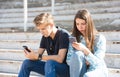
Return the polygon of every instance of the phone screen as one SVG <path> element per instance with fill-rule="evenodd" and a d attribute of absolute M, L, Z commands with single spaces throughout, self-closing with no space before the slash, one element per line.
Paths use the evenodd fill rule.
<path fill-rule="evenodd" d="M 77 42 L 76 37 L 69 37 L 69 41 L 70 43 Z"/>
<path fill-rule="evenodd" d="M 29 52 L 31 52 L 28 48 L 27 46 L 23 46 L 23 48 Z"/>

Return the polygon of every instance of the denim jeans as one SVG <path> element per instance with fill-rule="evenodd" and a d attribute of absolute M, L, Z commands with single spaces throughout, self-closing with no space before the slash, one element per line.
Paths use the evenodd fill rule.
<path fill-rule="evenodd" d="M 63 63 L 59 63 L 55 61 L 51 60 L 46 61 L 46 62 L 38 60 L 36 61 L 34 61 L 27 59 L 25 60 L 24 60 L 19 73 L 18 77 L 29 77 L 31 71 L 33 71 L 43 75 L 45 75 L 45 77 L 69 77 L 69 66 L 68 65 Z"/>
<path fill-rule="evenodd" d="M 85 57 L 82 51 L 75 51 L 71 56 L 69 65 L 70 67 L 70 77 L 83 77 L 83 76 L 87 71 L 87 69 L 85 61 Z"/>

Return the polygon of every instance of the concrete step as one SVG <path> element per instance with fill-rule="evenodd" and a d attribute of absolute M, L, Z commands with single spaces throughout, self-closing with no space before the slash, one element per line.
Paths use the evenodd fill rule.
<path fill-rule="evenodd" d="M 19 50 L 7 49 L 0 49 L 0 60 L 9 60 L 22 61 L 27 58 L 25 56 L 24 54 L 24 51 L 23 50 Z"/>
<path fill-rule="evenodd" d="M 0 40 L 0 49 L 24 49 L 22 47 L 23 45 L 27 45 L 29 48 L 34 49 L 38 49 L 40 44 L 40 40 Z M 119 50 L 120 52 L 119 48 L 120 50 L 120 41 L 115 42 L 117 41 L 107 41 L 107 49 L 106 47 L 107 50 L 105 51 L 109 52 L 120 53 Z"/>
<path fill-rule="evenodd" d="M 101 31 L 120 31 L 120 25 L 119 27 L 120 24 L 118 20 L 117 23 L 113 24 L 114 20 L 115 21 L 119 19 L 116 19 L 112 20 L 114 19 L 106 20 L 108 19 L 104 19 L 102 20 L 95 20 L 95 24 L 97 29 Z M 14 23 L 10 22 L 12 23 L 1 23 L 0 26 L 0 33 L 1 31 L 4 32 L 23 32 L 24 30 L 24 23 L 23 22 L 19 23 Z M 59 27 L 64 28 L 68 30 L 68 31 L 72 31 L 73 23 L 73 21 L 72 20 L 68 21 L 63 20 L 65 21 L 59 20 L 61 21 L 55 21 L 56 26 L 61 26 Z M 27 28 L 28 30 L 26 31 L 31 32 L 37 32 L 39 31 L 35 28 L 35 24 L 31 22 L 28 22 L 27 24 Z M 6 29 L 10 29 L 10 28 L 13 30 L 9 31 L 3 30 Z"/>
<path fill-rule="evenodd" d="M 56 11 L 60 10 L 73 9 L 87 8 L 89 9 L 90 8 L 94 8 L 92 7 L 97 8 L 104 8 L 111 7 L 109 8 L 114 7 L 120 6 L 119 3 L 120 5 L 120 1 L 118 0 L 114 0 L 112 1 L 103 1 L 89 2 L 83 3 L 79 2 L 74 4 L 70 4 L 60 5 L 55 5 L 55 9 Z M 51 7 L 49 6 L 45 7 L 47 6 L 43 7 L 40 8 L 36 7 L 35 7 L 34 6 L 32 8 L 28 9 L 28 13 L 30 11 L 36 11 L 34 10 L 38 9 L 39 12 L 40 10 L 43 11 L 50 11 L 51 9 Z M 14 11 L 6 9 L 9 11 L 7 11 L 3 9 L 3 10 L 0 11 L 0 13 L 1 13 L 5 12 L 3 13 L 8 12 L 14 12 Z M 22 10 L 19 10 L 15 12 L 19 12 L 19 11 L 22 12 L 24 12 Z M 16 8 L 19 9 L 21 8 Z M 37 8 L 35 9 L 33 8 Z M 43 1 L 42 0 L 42 2 L 43 2 Z M 49 1 L 48 0 L 48 2 L 49 2 Z M 15 4 L 15 3 L 14 2 L 14 4 Z M 37 3 L 36 2 L 36 4 L 37 4 Z M 39 3 L 39 5 L 40 5 L 40 4 Z M 23 5 L 22 4 L 22 6 L 23 6 Z"/>
<path fill-rule="evenodd" d="M 18 74 L 8 73 L 0 73 L 0 77 L 18 77 Z M 39 77 L 39 76 L 29 76 L 32 77 Z M 41 75 L 40 77 L 43 77 Z"/>
<path fill-rule="evenodd" d="M 120 69 L 109 69 L 109 73 L 110 72 L 108 75 L 108 77 L 120 77 Z M 7 73 L 0 73 L 0 77 L 17 77 L 18 75 L 17 74 Z M 32 77 L 39 77 L 39 76 L 29 76 Z M 45 76 L 41 76 L 40 77 L 44 77 Z"/>
<path fill-rule="evenodd" d="M 0 23 L 0 28 L 22 28 L 23 30 L 24 26 L 24 22 L 18 22 L 20 23 L 16 22 L 18 23 L 13 22 L 10 22 L 6 23 Z M 29 28 L 30 27 L 34 27 L 36 26 L 32 23 L 27 23 L 27 27 Z M 13 20 L 15 20 L 14 18 Z M 12 20 L 12 19 L 11 18 L 11 20 Z M 22 20 L 23 20 L 23 19 L 22 18 Z"/>
<path fill-rule="evenodd" d="M 22 8 L 23 6 L 23 2 L 18 0 L 14 0 L 10 1 L 9 0 L 5 1 L 0 1 L 0 9 L 13 8 Z"/>
<path fill-rule="evenodd" d="M 107 69 L 109 70 L 108 77 L 120 77 L 120 69 L 111 68 Z"/>
<path fill-rule="evenodd" d="M 104 20 L 104 19 L 112 20 L 112 19 L 119 19 L 120 16 L 120 13 L 102 13 L 102 14 L 92 14 L 92 18 L 93 18 L 93 20 Z M 64 14 L 64 15 L 54 15 L 54 19 L 55 21 L 73 21 L 74 20 L 74 17 L 76 15 L 72 14 L 72 15 L 69 15 L 69 14 L 67 15 Z M 18 22 L 20 23 L 20 22 L 23 22 L 23 20 L 24 18 L 23 17 L 18 17 L 18 18 L 15 17 L 15 18 L 2 18 L 0 20 L 1 24 L 2 22 L 8 22 L 9 24 L 10 22 L 14 22 L 15 23 L 15 22 L 17 23 Z M 34 16 L 30 16 L 30 17 L 28 17 L 29 19 L 28 20 L 29 23 L 31 22 L 31 24 L 36 15 L 38 15 L 38 14 L 34 14 L 34 13 L 33 14 L 34 14 Z M 39 13 L 40 14 L 40 13 Z"/>
<path fill-rule="evenodd" d="M 23 17 L 24 13 L 23 14 L 23 9 L 22 8 L 20 9 L 10 9 L 12 10 L 4 9 L 9 11 L 6 12 L 2 11 L 0 12 L 1 14 L 0 18 L 3 18 L 1 19 L 6 18 L 18 18 Z M 113 13 L 119 13 L 120 11 L 120 7 L 110 7 L 108 8 L 98 8 L 100 9 L 96 8 L 88 8 L 88 9 L 91 13 L 92 14 L 98 14 Z M 56 11 L 55 11 L 54 15 L 75 15 L 80 8 L 76 9 L 64 9 L 60 10 L 62 9 L 59 10 L 59 9 Z M 39 9 L 35 8 L 29 8 L 28 11 L 28 17 L 34 17 L 39 14 L 44 12 L 48 12 L 51 13 L 51 10 L 46 11 L 46 9 L 42 10 L 40 10 L 41 8 L 40 6 Z"/>
<path fill-rule="evenodd" d="M 0 49 L 0 60 L 7 60 L 20 61 L 24 61 L 22 60 L 26 59 L 24 55 L 24 51 L 22 50 L 12 50 L 8 49 L 10 50 L 6 49 Z M 120 54 L 106 53 L 105 57 L 105 61 L 108 67 L 111 68 L 120 68 L 119 64 L 120 66 Z M 44 54 L 45 55 L 47 55 L 46 51 Z M 34 51 L 37 52 L 37 50 Z"/>
<path fill-rule="evenodd" d="M 117 68 L 115 69 L 119 68 L 120 70 L 120 54 L 116 54 L 106 53 L 105 57 L 105 61 L 107 65 L 108 68 Z"/>
<path fill-rule="evenodd" d="M 9 60 L 22 61 L 25 59 L 27 59 L 24 54 L 23 48 L 22 50 L 8 49 L 0 49 L 0 60 Z M 46 51 L 42 54 L 47 55 L 47 52 Z M 35 54 L 37 51 L 38 50 L 34 50 Z"/>
<path fill-rule="evenodd" d="M 75 14 L 78 9 L 83 8 L 88 8 L 92 14 L 92 16 L 95 22 L 95 24 L 97 28 L 97 29 L 102 30 L 100 29 L 105 30 L 120 30 L 119 22 L 117 22 L 117 25 L 113 24 L 111 24 L 115 21 L 113 20 L 119 19 L 120 13 L 119 15 L 120 7 L 119 9 L 120 5 L 119 6 L 120 2 L 120 1 L 116 0 L 112 0 L 114 1 L 106 1 L 102 2 L 102 1 L 95 2 L 81 3 L 65 5 L 55 6 L 55 11 L 56 11 L 54 15 L 56 24 L 60 24 L 65 26 L 69 26 L 67 28 L 68 30 L 72 28 L 71 27 L 73 23 L 74 14 Z M 3 28 L 7 28 L 5 27 L 11 28 L 11 27 L 15 28 L 13 27 L 23 28 L 23 20 L 24 22 L 23 17 L 23 9 L 19 8 L 21 9 L 1 9 L 0 12 L 1 16 L 0 17 L 0 27 Z M 36 8 L 29 8 L 28 11 L 28 22 L 27 27 L 34 27 L 34 24 L 32 22 L 35 16 L 39 14 L 41 12 L 51 12 L 51 7 L 38 7 Z M 108 26 L 109 24 L 109 28 Z M 113 4 L 110 4 L 111 3 Z M 72 23 L 69 23 L 70 22 Z"/>
<path fill-rule="evenodd" d="M 41 34 L 40 32 L 19 32 L 17 33 L 0 33 L 0 40 L 40 40 L 42 35 Z M 119 36 L 120 32 L 120 31 L 106 31 L 102 32 L 99 32 L 104 35 L 107 41 L 120 41 L 120 34 Z"/>
<path fill-rule="evenodd" d="M 1 47 L 0 48 L 2 49 L 6 48 L 7 49 L 22 49 L 22 46 L 25 45 L 26 45 L 33 49 L 38 49 L 39 47 L 39 45 L 41 38 L 42 35 L 38 32 L 37 33 L 35 32 L 31 33 L 0 33 L 0 43 Z M 119 51 L 120 45 L 120 35 L 119 34 L 120 32 L 99 32 L 102 34 L 106 37 L 107 43 L 107 52 L 114 53 L 120 53 Z"/>
<path fill-rule="evenodd" d="M 109 68 L 109 72 L 108 77 L 120 77 L 120 69 L 117 69 Z M 0 73 L 0 77 L 17 77 L 19 75 L 12 73 Z M 45 77 L 43 76 L 29 76 L 32 77 Z"/>
<path fill-rule="evenodd" d="M 0 33 L 0 40 L 40 40 L 42 36 L 40 32 L 28 32 L 30 33 L 26 32 L 21 32 L 19 33 Z"/>
<path fill-rule="evenodd" d="M 116 16 L 115 15 L 116 14 L 120 15 L 120 13 L 116 13 L 112 14 L 114 13 L 110 13 L 108 14 L 92 14 L 93 19 L 95 23 L 96 24 L 100 24 L 100 22 L 105 22 L 105 24 L 108 23 L 106 24 L 112 25 L 114 24 L 112 24 L 114 20 L 119 20 L 119 15 L 118 17 Z M 9 27 L 8 24 L 13 24 L 13 27 L 15 25 L 19 25 L 14 27 L 20 27 L 18 26 L 22 27 L 23 25 L 23 21 L 24 21 L 23 17 L 17 17 L 19 18 L 14 17 L 16 18 L 1 18 L 0 21 L 1 26 L 0 27 Z M 55 23 L 58 23 L 63 22 L 60 24 L 64 25 L 66 24 L 64 24 L 66 21 L 67 24 L 66 25 L 70 25 L 70 27 L 73 23 L 73 22 L 74 15 L 67 15 L 63 14 L 65 15 L 55 16 L 54 15 L 55 21 Z M 34 17 L 39 14 L 36 14 L 37 15 L 33 14 L 36 15 L 32 17 L 28 17 L 28 25 L 27 23 L 28 27 L 30 25 L 31 27 L 31 24 L 33 28 L 34 24 L 33 23 Z M 114 15 L 115 17 L 112 18 L 108 16 L 112 15 L 113 16 Z M 71 24 L 68 24 L 68 22 L 72 22 Z M 2 25 L 6 25 L 7 26 L 2 26 Z M 100 17 L 103 16 L 105 17 Z M 107 20 L 109 21 L 106 21 Z M 11 25 L 10 26 L 11 28 Z"/>
<path fill-rule="evenodd" d="M 21 65 L 22 62 L 20 61 L 14 61 L 4 60 L 0 60 L 0 72 L 4 72 L 17 73 L 19 72 Z"/>
<path fill-rule="evenodd" d="M 120 31 L 106 31 L 102 32 L 99 32 L 104 35 L 107 41 L 120 41 L 120 33 L 119 35 Z"/>
<path fill-rule="evenodd" d="M 32 49 L 38 49 L 40 44 L 40 39 L 39 41 L 37 40 L 30 40 L 32 41 L 28 40 L 4 40 L 0 41 L 1 48 L 0 46 L 0 48 L 3 49 L 23 49 L 22 46 L 25 45 Z"/>
<path fill-rule="evenodd" d="M 18 72 L 20 68 L 20 64 L 22 63 L 19 62 L 14 62 L 14 66 L 13 63 L 13 61 L 9 61 L 8 63 L 10 64 L 6 64 L 6 62 L 5 60 L 3 64 L 3 61 L 0 60 L 0 62 L 2 65 L 3 66 L 0 65 L 0 77 L 3 77 L 1 76 L 6 77 L 16 77 Z M 120 75 L 120 69 L 110 68 L 108 68 L 109 72 L 108 73 L 108 77 L 119 77 Z M 32 72 L 31 74 L 33 75 L 37 75 L 34 77 L 39 77 L 37 76 L 41 77 L 45 77 L 43 76 L 42 76 L 36 73 Z M 16 66 L 19 64 L 19 67 Z"/>
<path fill-rule="evenodd" d="M 120 49 L 119 51 L 120 47 L 120 41 L 107 41 L 106 48 L 107 49 L 106 52 L 109 53 L 119 53 L 120 55 Z"/>
<path fill-rule="evenodd" d="M 0 72 L 0 77 L 18 77 L 18 73 L 12 73 L 4 72 Z M 34 72 L 31 72 L 31 73 L 30 77 L 44 77 L 44 76 Z"/>
<path fill-rule="evenodd" d="M 95 3 L 99 2 L 103 2 L 104 1 L 105 3 L 109 1 L 110 3 L 114 2 L 113 3 L 116 1 L 118 0 L 110 0 L 110 1 L 108 0 L 102 0 L 98 1 L 100 0 L 95 1 L 97 0 L 92 1 L 88 0 L 73 0 L 75 1 L 71 0 L 65 0 L 59 1 L 61 0 L 56 0 L 55 3 L 55 5 L 63 5 L 67 4 L 80 3 L 93 3 L 97 2 Z M 8 8 L 6 9 L 13 8 L 22 8 L 23 6 L 23 1 L 19 1 L 13 0 L 12 1 L 6 0 L 7 1 L 3 0 L 5 1 L 0 1 L 0 6 L 1 4 L 0 8 Z M 28 0 L 28 7 L 32 8 L 30 7 L 36 7 L 49 6 L 51 5 L 51 1 L 47 0 L 42 1 L 44 0 L 36 0 L 38 1 L 34 0 Z"/>
<path fill-rule="evenodd" d="M 103 14 L 93 14 L 92 16 L 95 23 L 97 29 L 102 30 L 120 30 L 120 27 L 118 22 L 117 21 L 117 25 L 111 24 L 114 20 L 118 20 L 120 17 L 120 13 L 107 13 Z M 2 28 L 11 28 L 12 26 L 12 28 L 16 27 L 19 28 L 23 28 L 24 27 L 23 18 L 23 17 L 19 18 L 12 18 L 0 19 L 0 23 L 1 21 L 0 26 Z M 55 22 L 55 24 L 60 24 L 64 26 L 67 26 L 68 28 L 72 28 L 73 23 L 74 15 L 58 15 L 60 16 L 56 15 L 54 16 Z M 35 27 L 35 24 L 33 24 L 34 17 L 29 17 L 28 20 L 27 27 Z M 72 23 L 69 23 L 70 22 Z"/>
<path fill-rule="evenodd" d="M 81 3 L 82 4 L 78 3 L 77 3 L 71 7 L 69 4 L 67 8 L 74 8 L 72 9 L 81 8 L 102 8 L 103 7 L 104 8 L 114 6 L 120 6 L 119 3 L 120 1 L 116 0 L 112 1 L 103 1 L 93 2 Z M 111 3 L 112 2 L 114 3 Z"/>
<path fill-rule="evenodd" d="M 22 63 L 22 61 L 16 61 L 4 60 L 0 60 L 0 74 L 1 75 L 1 73 L 9 73 L 18 74 L 19 71 Z M 31 75 L 34 75 L 35 77 L 38 76 L 36 77 L 40 76 L 38 77 L 43 77 L 43 76 L 37 73 L 33 72 L 31 72 Z M 2 75 L 3 75 L 4 74 L 2 74 Z M 1 77 L 1 76 L 0 76 L 0 77 Z"/>

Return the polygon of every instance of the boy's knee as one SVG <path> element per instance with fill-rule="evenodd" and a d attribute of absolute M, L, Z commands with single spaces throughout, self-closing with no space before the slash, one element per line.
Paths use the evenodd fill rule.
<path fill-rule="evenodd" d="M 32 61 L 28 59 L 27 59 L 23 61 L 22 67 L 26 68 L 31 67 L 32 63 Z"/>
<path fill-rule="evenodd" d="M 23 61 L 23 65 L 28 65 L 30 62 L 31 61 L 27 59 Z"/>
<path fill-rule="evenodd" d="M 49 61 L 46 61 L 45 67 L 49 68 L 55 66 L 56 65 L 56 61 L 52 60 L 47 60 Z"/>
<path fill-rule="evenodd" d="M 57 61 L 51 60 L 47 60 L 46 63 L 53 63 Z"/>
<path fill-rule="evenodd" d="M 45 71 L 46 75 L 48 75 L 53 72 L 55 72 L 55 64 L 56 62 L 52 60 L 47 60 L 49 61 L 46 61 L 45 67 Z"/>

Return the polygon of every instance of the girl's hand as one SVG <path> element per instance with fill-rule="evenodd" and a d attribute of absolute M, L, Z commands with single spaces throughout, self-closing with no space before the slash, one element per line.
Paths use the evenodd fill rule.
<path fill-rule="evenodd" d="M 89 55 L 90 51 L 87 47 L 80 43 L 74 42 L 72 45 L 75 49 L 83 52 L 86 56 Z"/>
<path fill-rule="evenodd" d="M 32 52 L 29 52 L 25 50 L 24 49 L 25 55 L 25 56 L 31 60 L 37 60 L 38 58 L 38 54 L 37 54 L 31 49 L 29 50 Z"/>
<path fill-rule="evenodd" d="M 84 51 L 85 47 L 86 48 L 83 44 L 75 42 L 73 42 L 72 45 L 75 49 L 80 51 Z"/>
<path fill-rule="evenodd" d="M 91 64 L 87 61 L 86 60 L 86 65 L 90 65 Z"/>

